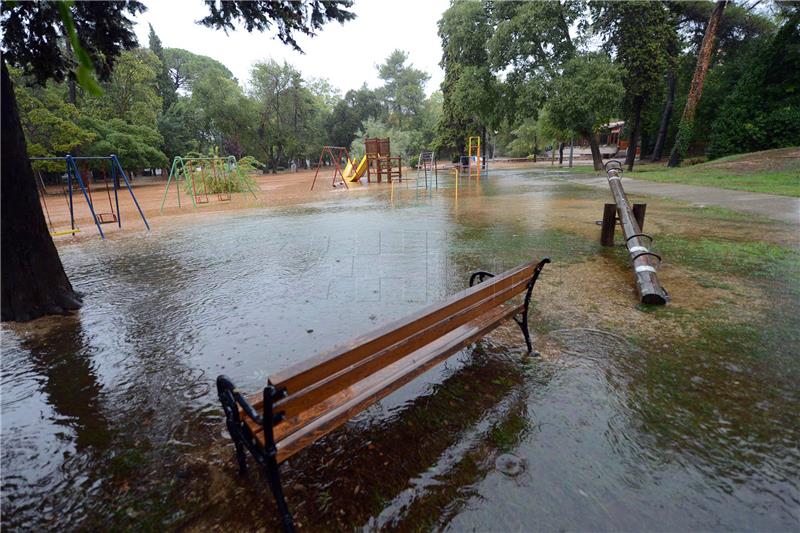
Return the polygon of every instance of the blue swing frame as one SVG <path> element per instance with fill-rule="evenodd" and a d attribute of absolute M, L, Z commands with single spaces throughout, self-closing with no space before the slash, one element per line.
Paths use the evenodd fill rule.
<path fill-rule="evenodd" d="M 88 194 L 87 188 L 78 169 L 76 161 L 89 160 L 111 160 L 111 177 L 113 184 L 116 207 L 116 215 L 118 227 L 122 228 L 118 191 L 120 187 L 119 178 L 121 176 L 130 195 L 148 231 L 150 231 L 150 226 L 138 202 L 125 172 L 116 155 L 104 156 L 72 156 L 68 154 L 61 157 L 31 157 L 30 161 L 65 161 L 67 169 L 67 186 L 70 216 L 71 230 L 75 230 L 73 194 L 72 184 L 74 179 L 79 184 L 101 238 L 105 238 L 100 221 L 94 209 L 93 203 Z"/>

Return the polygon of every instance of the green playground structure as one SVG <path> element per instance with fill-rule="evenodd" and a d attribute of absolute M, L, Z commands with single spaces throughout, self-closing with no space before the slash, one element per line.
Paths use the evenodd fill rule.
<path fill-rule="evenodd" d="M 179 208 L 181 206 L 180 189 L 182 180 L 186 192 L 191 199 L 193 207 L 209 203 L 210 194 L 216 194 L 219 202 L 230 201 L 232 192 L 248 192 L 257 198 L 251 180 L 246 179 L 235 157 L 231 155 L 226 157 L 214 156 L 176 156 L 173 160 L 159 211 L 163 213 L 165 203 L 173 180 L 175 181 Z"/>

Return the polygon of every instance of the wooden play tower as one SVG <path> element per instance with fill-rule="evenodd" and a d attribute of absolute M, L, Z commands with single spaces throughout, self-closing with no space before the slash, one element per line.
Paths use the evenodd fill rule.
<path fill-rule="evenodd" d="M 369 183 L 373 175 L 377 178 L 378 183 L 382 182 L 384 176 L 390 183 L 394 177 L 399 181 L 402 181 L 401 159 L 400 156 L 391 157 L 390 138 L 366 138 L 364 142 L 367 161 L 367 179 Z"/>

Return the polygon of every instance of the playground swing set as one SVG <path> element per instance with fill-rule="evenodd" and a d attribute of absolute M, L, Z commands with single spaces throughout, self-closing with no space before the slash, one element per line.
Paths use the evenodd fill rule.
<path fill-rule="evenodd" d="M 353 166 L 353 162 L 346 147 L 332 146 L 325 145 L 322 149 L 310 190 L 313 191 L 320 170 L 327 157 L 331 162 L 333 167 L 333 171 L 331 179 L 331 185 L 334 189 L 338 186 L 337 179 L 349 190 L 346 177 L 352 173 Z M 342 166 L 343 161 L 347 161 L 343 170 Z"/>
<path fill-rule="evenodd" d="M 180 183 L 182 179 L 187 191 L 190 191 L 190 197 L 193 207 L 209 203 L 211 194 L 216 194 L 219 202 L 227 202 L 231 200 L 231 192 L 235 190 L 245 190 L 257 198 L 252 186 L 240 175 L 236 158 L 232 155 L 225 157 L 214 156 L 210 157 L 176 156 L 173 160 L 165 188 L 159 212 L 163 213 L 165 204 L 171 184 L 175 180 L 178 204 L 181 208 Z"/>
<path fill-rule="evenodd" d="M 48 226 L 51 236 L 73 235 L 81 231 L 75 222 L 73 193 L 77 184 L 85 199 L 93 220 L 102 239 L 106 238 L 101 225 L 117 222 L 118 228 L 122 228 L 122 220 L 119 202 L 120 177 L 121 177 L 148 231 L 150 227 L 133 191 L 127 176 L 115 154 L 104 156 L 73 156 L 69 155 L 61 157 L 33 157 L 29 159 L 35 162 L 64 161 L 67 169 L 67 182 L 65 188 L 62 182 L 62 193 L 66 202 L 70 217 L 70 228 L 63 230 L 58 230 L 54 227 L 47 203 L 46 196 L 51 195 L 47 190 L 39 172 L 37 172 L 37 189 L 48 220 Z M 88 165 L 97 163 L 83 163 L 83 174 L 79 170 L 77 161 L 92 162 L 98 162 L 106 168 L 100 170 L 108 200 L 108 211 L 99 212 L 95 210 L 95 203 L 90 184 Z M 107 168 L 110 172 L 114 195 L 114 201 L 112 201 Z"/>

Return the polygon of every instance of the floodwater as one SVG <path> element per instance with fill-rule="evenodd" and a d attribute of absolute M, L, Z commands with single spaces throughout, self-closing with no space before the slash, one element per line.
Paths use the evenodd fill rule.
<path fill-rule="evenodd" d="M 2 526 L 6 530 L 189 529 L 275 530 L 275 507 L 258 472 L 239 477 L 214 390 L 214 378 L 225 372 L 244 390 L 257 390 L 270 373 L 464 288 L 470 270 L 502 270 L 534 257 L 552 256 L 535 290 L 531 323 L 542 358 L 526 357 L 518 328 L 508 325 L 403 388 L 282 466 L 288 500 L 301 530 L 594 531 L 644 530 L 797 531 L 800 518 L 800 258 L 796 228 L 727 212 L 648 198 L 647 224 L 664 259 L 661 278 L 674 300 L 657 310 L 638 306 L 624 250 L 600 248 L 598 220 L 609 195 L 560 182 L 557 172 L 496 171 L 482 182 L 463 181 L 457 191 L 446 177 L 431 195 L 404 188 L 369 187 L 365 192 L 332 192 L 329 200 L 316 203 L 152 220 L 154 232 L 126 231 L 105 240 L 62 241 L 59 248 L 66 270 L 86 303 L 77 315 L 2 327 Z"/>

